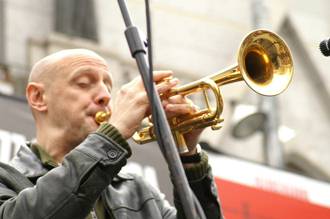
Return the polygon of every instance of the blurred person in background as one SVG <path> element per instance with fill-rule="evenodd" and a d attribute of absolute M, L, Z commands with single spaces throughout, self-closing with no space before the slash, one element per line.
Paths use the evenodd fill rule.
<path fill-rule="evenodd" d="M 122 87 L 118 92 L 116 98 L 112 100 L 111 92 L 113 85 L 112 76 L 106 61 L 97 54 L 89 50 L 81 49 L 59 51 L 44 58 L 35 64 L 31 71 L 26 91 L 26 96 L 36 124 L 36 141 L 22 146 L 12 161 L 10 166 L 0 165 L 0 219 L 35 219 L 56 218 L 60 219 L 111 218 L 185 218 L 178 196 L 178 191 L 174 190 L 174 199 L 175 207 L 171 206 L 157 189 L 153 188 L 141 177 L 132 174 L 120 172 L 121 168 L 126 165 L 128 159 L 131 155 L 131 149 L 126 140 L 132 136 L 140 125 L 143 118 L 150 114 L 149 104 L 142 80 L 138 77 Z M 181 155 L 187 177 L 193 191 L 199 200 L 208 218 L 222 218 L 222 215 L 216 189 L 206 153 L 196 148 L 202 130 L 196 130 L 184 135 L 190 152 Z M 163 105 L 168 117 L 196 112 L 196 108 L 191 101 L 177 94 L 163 101 Z M 162 80 L 172 76 L 172 71 L 159 71 L 154 73 L 154 79 L 159 93 L 165 93 L 178 84 L 178 79 Z M 95 121 L 95 114 L 100 111 L 107 111 L 112 113 L 110 119 L 100 125 Z"/>

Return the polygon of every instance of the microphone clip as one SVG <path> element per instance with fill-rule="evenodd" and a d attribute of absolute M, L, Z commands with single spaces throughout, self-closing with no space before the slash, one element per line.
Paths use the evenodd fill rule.
<path fill-rule="evenodd" d="M 326 40 L 323 40 L 320 44 L 319 46 L 320 50 L 324 56 L 330 56 L 330 39 Z"/>

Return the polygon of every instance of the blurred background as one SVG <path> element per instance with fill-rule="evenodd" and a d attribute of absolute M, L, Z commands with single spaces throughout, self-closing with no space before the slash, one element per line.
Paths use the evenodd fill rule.
<path fill-rule="evenodd" d="M 207 130 L 202 137 L 202 146 L 216 154 L 220 154 L 240 160 L 285 171 L 315 180 L 327 186 L 330 180 L 330 59 L 321 54 L 318 47 L 321 41 L 330 37 L 330 0 L 211 0 L 207 1 L 197 0 L 184 1 L 166 0 L 153 0 L 151 4 L 152 13 L 154 65 L 155 70 L 171 69 L 184 84 L 198 79 L 237 63 L 237 54 L 241 40 L 254 28 L 266 28 L 280 35 L 290 47 L 294 61 L 294 74 L 292 82 L 287 90 L 279 96 L 270 98 L 262 97 L 249 89 L 243 81 L 221 87 L 224 99 L 223 128 L 217 131 Z M 139 74 L 135 62 L 131 57 L 124 35 L 124 24 L 116 1 L 104 0 L 0 0 L 0 91 L 1 95 L 0 134 L 0 161 L 8 162 L 20 143 L 33 137 L 33 128 L 29 125 L 16 125 L 22 120 L 32 121 L 24 101 L 25 87 L 29 71 L 35 62 L 46 55 L 61 49 L 74 48 L 89 48 L 101 54 L 109 63 L 116 82 L 115 90 Z M 146 34 L 144 0 L 129 0 L 128 3 L 134 23 Z M 16 104 L 24 110 L 19 111 L 12 108 Z"/>

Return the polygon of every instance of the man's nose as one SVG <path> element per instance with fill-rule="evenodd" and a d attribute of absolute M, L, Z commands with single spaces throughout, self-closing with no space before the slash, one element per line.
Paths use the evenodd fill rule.
<path fill-rule="evenodd" d="M 111 98 L 110 93 L 106 87 L 104 86 L 102 86 L 102 87 L 99 91 L 97 95 L 95 100 L 96 104 L 103 106 L 108 106 L 110 99 Z"/>

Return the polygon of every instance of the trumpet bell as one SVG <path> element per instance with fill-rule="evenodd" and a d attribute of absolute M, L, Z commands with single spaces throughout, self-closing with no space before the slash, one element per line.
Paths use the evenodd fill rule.
<path fill-rule="evenodd" d="M 277 95 L 284 91 L 289 85 L 292 79 L 293 73 L 293 62 L 290 50 L 286 43 L 279 36 L 272 32 L 265 30 L 257 30 L 247 35 L 242 42 L 239 49 L 238 60 L 238 68 L 244 80 L 249 87 L 259 94 L 269 96 Z"/>

